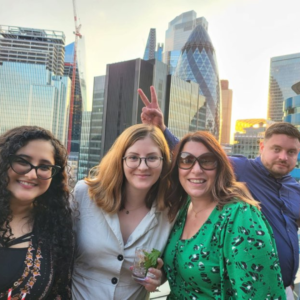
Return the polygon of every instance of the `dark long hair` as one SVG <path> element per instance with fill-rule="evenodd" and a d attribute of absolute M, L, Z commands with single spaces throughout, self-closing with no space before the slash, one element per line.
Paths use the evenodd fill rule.
<path fill-rule="evenodd" d="M 8 242 L 12 235 L 12 232 L 9 223 L 12 219 L 12 212 L 10 208 L 10 203 L 11 193 L 7 188 L 9 182 L 8 169 L 10 168 L 8 160 L 10 154 L 14 154 L 31 141 L 36 140 L 42 140 L 49 141 L 54 148 L 54 155 L 55 165 L 61 166 L 61 171 L 53 177 L 50 185 L 47 191 L 43 194 L 37 197 L 33 202 L 32 220 L 34 223 L 34 233 L 38 241 L 41 241 L 45 247 L 51 249 L 55 271 L 55 285 L 59 290 L 61 285 L 67 280 L 66 276 L 69 268 L 72 262 L 73 254 L 73 237 L 71 211 L 68 199 L 69 195 L 67 173 L 67 152 L 64 146 L 55 138 L 51 132 L 42 128 L 35 126 L 22 126 L 11 129 L 0 137 L 0 234 L 4 243 Z"/>
<path fill-rule="evenodd" d="M 243 201 L 259 208 L 258 202 L 254 200 L 244 183 L 237 182 L 235 179 L 234 173 L 230 162 L 226 154 L 214 136 L 208 132 L 202 131 L 198 131 L 186 135 L 175 148 L 172 163 L 170 174 L 171 176 L 171 188 L 167 197 L 170 208 L 169 215 L 169 219 L 173 220 L 181 207 L 186 203 L 188 195 L 180 184 L 177 162 L 178 157 L 186 143 L 191 141 L 201 143 L 211 152 L 216 156 L 218 162 L 216 176 L 213 188 L 212 189 L 212 196 L 214 201 L 217 201 L 219 208 L 222 208 L 225 204 L 236 201 Z"/>

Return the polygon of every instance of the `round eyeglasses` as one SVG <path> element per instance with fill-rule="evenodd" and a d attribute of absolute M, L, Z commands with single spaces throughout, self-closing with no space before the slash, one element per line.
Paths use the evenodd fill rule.
<path fill-rule="evenodd" d="M 127 166 L 128 167 L 133 169 L 139 167 L 142 161 L 143 159 L 148 168 L 157 168 L 161 165 L 161 161 L 163 161 L 163 157 L 156 156 L 140 157 L 134 155 L 130 155 L 122 158 L 125 162 Z"/>
<path fill-rule="evenodd" d="M 33 169 L 35 169 L 37 177 L 38 178 L 44 180 L 50 179 L 51 178 L 57 174 L 61 169 L 61 167 L 56 165 L 52 165 L 44 164 L 37 166 L 33 165 L 22 157 L 18 155 L 10 155 L 9 158 L 9 163 L 12 170 L 16 173 L 20 175 L 24 175 L 29 172 Z"/>
<path fill-rule="evenodd" d="M 207 153 L 203 154 L 198 157 L 196 157 L 192 154 L 187 152 L 181 152 L 177 160 L 177 164 L 180 169 L 182 169 L 186 170 L 191 169 L 194 165 L 196 161 L 197 161 L 202 169 L 207 170 L 212 170 L 216 168 L 217 168 L 218 162 L 218 161 L 216 157 L 213 153 Z"/>

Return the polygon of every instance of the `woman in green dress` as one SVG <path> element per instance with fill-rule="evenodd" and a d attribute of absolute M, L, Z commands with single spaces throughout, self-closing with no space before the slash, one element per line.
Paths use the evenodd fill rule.
<path fill-rule="evenodd" d="M 258 202 L 254 200 L 243 183 L 235 182 L 234 174 L 227 156 L 215 138 L 207 132 L 199 131 L 185 136 L 177 146 L 174 155 L 171 173 L 173 185 L 169 198 L 171 205 L 170 213 L 171 219 L 178 215 L 164 253 L 164 269 L 172 291 L 167 299 L 251 299 L 255 300 L 268 299 L 286 299 L 276 248 L 271 227 L 260 211 Z"/>

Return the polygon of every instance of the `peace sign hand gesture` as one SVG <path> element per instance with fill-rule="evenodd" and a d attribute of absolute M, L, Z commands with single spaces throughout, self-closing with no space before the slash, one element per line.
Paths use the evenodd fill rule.
<path fill-rule="evenodd" d="M 142 90 L 143 89 L 138 89 L 138 94 L 140 95 L 141 99 L 145 105 L 146 106 L 142 108 L 141 119 L 143 123 L 144 124 L 148 124 L 159 127 L 163 132 L 166 128 L 163 118 L 163 114 L 158 104 L 156 92 L 154 87 L 152 86 L 150 87 L 151 99 L 151 103 L 149 100 Z"/>

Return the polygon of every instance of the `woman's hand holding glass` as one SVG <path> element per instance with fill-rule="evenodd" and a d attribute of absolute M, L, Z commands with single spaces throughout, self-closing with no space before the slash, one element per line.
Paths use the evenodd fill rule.
<path fill-rule="evenodd" d="M 157 288 L 161 285 L 162 277 L 162 273 L 163 261 L 161 258 L 158 258 L 157 261 L 157 267 L 155 268 L 150 268 L 147 273 L 146 277 L 142 280 L 134 279 L 135 281 L 144 286 L 147 291 L 152 292 L 157 291 Z M 133 267 L 131 267 L 131 270 L 133 270 Z"/>

